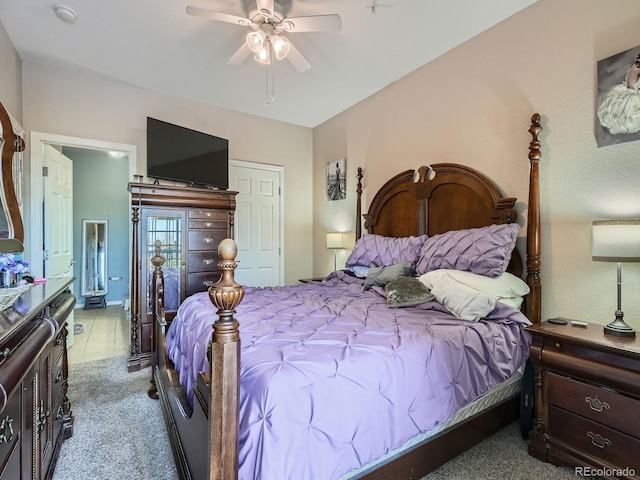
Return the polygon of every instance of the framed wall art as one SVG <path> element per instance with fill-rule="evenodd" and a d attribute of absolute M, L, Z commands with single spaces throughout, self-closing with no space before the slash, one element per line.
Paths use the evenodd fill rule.
<path fill-rule="evenodd" d="M 596 127 L 596 138 L 598 147 L 612 145 L 631 141 L 640 140 L 640 45 L 601 60 L 597 62 L 597 79 L 598 83 L 595 121 Z"/>
<path fill-rule="evenodd" d="M 327 163 L 327 196 L 328 200 L 340 200 L 346 198 L 346 159 L 341 159 Z"/>

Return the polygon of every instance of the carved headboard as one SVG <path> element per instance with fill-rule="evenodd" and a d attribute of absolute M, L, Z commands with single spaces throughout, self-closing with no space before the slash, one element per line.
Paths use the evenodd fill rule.
<path fill-rule="evenodd" d="M 370 233 L 398 237 L 426 234 L 430 236 L 448 231 L 480 227 L 492 224 L 513 223 L 517 216 L 514 206 L 516 199 L 512 197 L 503 197 L 494 182 L 481 173 L 467 166 L 449 163 L 442 163 L 405 171 L 395 176 L 383 185 L 373 198 L 368 213 L 364 215 L 366 230 Z M 521 256 L 517 250 L 513 253 L 509 271 L 518 276 L 522 276 L 523 266 Z"/>

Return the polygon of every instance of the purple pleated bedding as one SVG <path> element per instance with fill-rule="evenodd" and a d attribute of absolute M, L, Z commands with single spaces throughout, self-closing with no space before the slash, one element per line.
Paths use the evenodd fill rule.
<path fill-rule="evenodd" d="M 240 449 L 239 479 L 324 480 L 335 479 L 378 458 L 418 434 L 432 429 L 462 407 L 512 375 L 529 354 L 530 335 L 522 329 L 530 323 L 522 313 L 499 302 L 485 320 L 471 322 L 455 319 L 438 302 L 428 302 L 414 308 L 388 309 L 382 290 L 363 291 L 362 280 L 337 271 L 326 283 L 311 283 L 271 288 L 247 288 L 245 298 L 237 309 L 241 338 Z M 185 300 L 167 334 L 168 353 L 192 402 L 192 391 L 198 371 L 208 371 L 206 351 L 216 313 L 206 293 L 199 293 Z"/>

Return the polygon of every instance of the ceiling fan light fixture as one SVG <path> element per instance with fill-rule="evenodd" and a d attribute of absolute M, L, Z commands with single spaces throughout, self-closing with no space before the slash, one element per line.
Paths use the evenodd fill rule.
<path fill-rule="evenodd" d="M 268 53 L 267 48 L 263 48 L 260 52 L 255 55 L 254 54 L 254 59 L 259 63 L 263 64 L 264 65 L 270 65 L 271 63 L 270 55 Z"/>
<path fill-rule="evenodd" d="M 257 30 L 259 31 L 254 31 L 247 34 L 246 38 L 246 42 L 250 50 L 254 53 L 259 54 L 264 47 L 266 36 L 261 30 Z"/>
<path fill-rule="evenodd" d="M 291 44 L 286 38 L 276 35 L 272 37 L 271 43 L 272 43 L 276 59 L 281 60 L 285 59 L 289 52 L 291 48 Z"/>

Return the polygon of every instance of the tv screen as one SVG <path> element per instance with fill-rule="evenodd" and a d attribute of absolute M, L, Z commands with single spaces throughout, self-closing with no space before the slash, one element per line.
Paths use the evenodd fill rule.
<path fill-rule="evenodd" d="M 191 185 L 224 189 L 228 189 L 228 140 L 215 136 L 152 118 L 147 117 L 147 177 L 183 182 Z"/>

